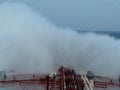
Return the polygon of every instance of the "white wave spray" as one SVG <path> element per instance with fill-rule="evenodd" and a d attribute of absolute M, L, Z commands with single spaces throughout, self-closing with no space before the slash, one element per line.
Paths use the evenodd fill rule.
<path fill-rule="evenodd" d="M 74 68 L 79 72 L 82 70 L 91 70 L 98 74 L 111 76 L 116 75 L 116 76 L 120 74 L 120 70 L 119 72 L 120 67 L 119 62 L 120 64 L 120 40 L 117 40 L 112 37 L 105 35 L 98 35 L 93 33 L 83 34 L 79 34 L 73 30 L 72 30 L 68 28 L 63 28 L 55 26 L 54 24 L 38 13 L 32 11 L 32 9 L 25 5 L 21 3 L 20 3 L 7 2 L 1 5 L 0 6 L 0 70 L 10 70 L 10 69 L 14 70 L 14 69 L 18 72 L 30 73 L 39 72 L 44 73 L 52 71 L 55 71 L 59 66 L 63 65 L 68 67 L 72 67 Z"/>

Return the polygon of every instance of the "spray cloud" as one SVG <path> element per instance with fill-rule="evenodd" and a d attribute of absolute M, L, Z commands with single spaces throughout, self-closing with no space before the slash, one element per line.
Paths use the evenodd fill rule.
<path fill-rule="evenodd" d="M 14 69 L 18 72 L 30 73 L 37 72 L 45 73 L 51 71 L 53 71 L 62 65 L 75 68 L 78 72 L 85 69 L 89 69 L 94 71 L 94 72 L 98 74 L 102 74 L 111 76 L 120 74 L 119 70 L 120 68 L 119 62 L 120 57 L 119 52 L 120 54 L 120 40 L 117 40 L 112 37 L 105 35 L 98 35 L 93 33 L 83 34 L 79 34 L 73 30 L 72 30 L 68 28 L 62 28 L 58 27 L 54 24 L 38 13 L 32 11 L 32 9 L 25 5 L 21 3 L 20 3 L 7 2 L 1 5 L 0 6 L 0 70 L 5 70 Z"/>

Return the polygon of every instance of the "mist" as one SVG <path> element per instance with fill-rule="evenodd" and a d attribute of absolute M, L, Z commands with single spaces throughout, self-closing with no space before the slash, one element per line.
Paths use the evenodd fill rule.
<path fill-rule="evenodd" d="M 101 35 L 93 33 L 85 33 L 87 34 L 78 33 L 74 30 L 68 27 L 59 27 L 54 24 L 55 23 L 51 21 L 45 17 L 40 13 L 36 12 L 31 8 L 23 3 L 6 2 L 0 5 L 0 70 L 4 70 L 8 71 L 10 70 L 14 70 L 18 73 L 47 73 L 52 71 L 56 71 L 61 65 L 63 66 L 70 67 L 74 68 L 77 72 L 82 72 L 88 70 L 92 70 L 95 74 L 102 75 L 106 75 L 111 76 L 111 77 L 120 75 L 119 68 L 120 70 L 120 64 L 119 66 L 120 60 L 120 54 L 119 56 L 120 50 L 120 40 L 110 36 L 106 35 Z"/>

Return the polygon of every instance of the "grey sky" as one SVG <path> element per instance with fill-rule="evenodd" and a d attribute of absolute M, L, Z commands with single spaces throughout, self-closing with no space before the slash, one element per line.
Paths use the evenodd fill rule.
<path fill-rule="evenodd" d="M 61 26 L 67 26 L 75 29 L 84 30 L 110 30 L 119 31 L 120 29 L 120 0 L 12 0 L 15 1 L 20 1 L 25 3 L 29 5 L 35 10 L 39 12 L 43 12 L 41 13 L 56 24 L 56 25 Z"/>

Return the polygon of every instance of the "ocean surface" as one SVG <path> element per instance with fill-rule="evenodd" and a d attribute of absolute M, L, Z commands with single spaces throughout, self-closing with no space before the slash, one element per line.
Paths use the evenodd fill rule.
<path fill-rule="evenodd" d="M 94 33 L 102 35 L 108 35 L 117 39 L 119 39 L 120 37 L 120 31 L 78 31 L 78 33 Z"/>

